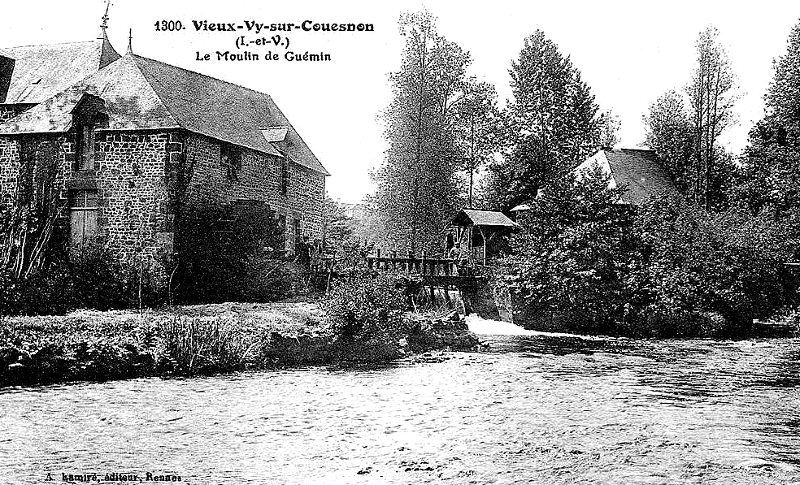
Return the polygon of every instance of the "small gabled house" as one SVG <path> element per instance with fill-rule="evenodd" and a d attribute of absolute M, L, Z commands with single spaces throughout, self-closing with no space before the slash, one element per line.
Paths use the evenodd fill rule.
<path fill-rule="evenodd" d="M 299 237 L 322 238 L 324 199 L 326 170 L 269 95 L 128 52 L 120 57 L 103 34 L 99 40 L 81 43 L 0 49 L 0 203 L 15 204 L 22 185 L 39 183 L 40 166 L 49 167 L 61 207 L 58 225 L 74 246 L 98 238 L 122 255 L 170 253 L 175 235 L 178 207 L 209 202 L 222 204 L 244 202 L 268 205 L 285 229 L 287 250 L 291 251 Z"/>
<path fill-rule="evenodd" d="M 621 187 L 626 188 L 616 203 L 635 207 L 641 205 L 650 198 L 662 196 L 678 196 L 679 192 L 670 178 L 668 173 L 659 162 L 655 151 L 647 149 L 617 149 L 603 148 L 574 169 L 575 176 L 581 177 L 598 167 L 601 172 L 609 177 L 608 185 L 610 189 Z"/>
<path fill-rule="evenodd" d="M 577 166 L 572 172 L 578 181 L 597 169 L 603 174 L 608 176 L 608 186 L 610 190 L 621 187 L 625 189 L 619 198 L 615 203 L 621 206 L 632 208 L 638 207 L 651 198 L 664 196 L 671 197 L 680 197 L 680 193 L 667 172 L 660 163 L 655 151 L 647 149 L 631 149 L 625 148 L 619 149 L 603 148 Z M 531 208 L 532 200 L 513 207 L 510 211 L 517 217 L 528 212 Z M 538 189 L 537 198 L 541 196 L 545 189 Z"/>
<path fill-rule="evenodd" d="M 458 212 L 451 222 L 451 226 L 456 229 L 455 241 L 459 246 L 460 252 L 463 251 L 462 255 L 471 262 L 479 262 L 485 266 L 488 257 L 495 256 L 496 252 L 491 242 L 497 237 L 509 233 L 518 226 L 502 212 L 496 211 L 481 210 L 465 208 Z"/>

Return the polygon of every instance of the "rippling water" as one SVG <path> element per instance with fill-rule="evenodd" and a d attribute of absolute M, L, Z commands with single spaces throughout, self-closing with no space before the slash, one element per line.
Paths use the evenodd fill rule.
<path fill-rule="evenodd" d="M 59 481 L 62 473 L 176 473 L 187 483 L 620 483 L 800 483 L 800 340 L 702 341 L 638 341 L 543 335 L 490 336 L 491 350 L 481 353 L 451 353 L 436 358 L 410 360 L 378 369 L 337 369 L 315 368 L 192 379 L 142 379 L 101 383 L 86 383 L 0 391 L 0 476 L 3 483 L 40 483 L 50 472 Z"/>

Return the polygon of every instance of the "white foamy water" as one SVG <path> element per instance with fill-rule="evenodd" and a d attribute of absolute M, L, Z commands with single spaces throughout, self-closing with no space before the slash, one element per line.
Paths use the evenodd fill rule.
<path fill-rule="evenodd" d="M 471 314 L 466 317 L 466 322 L 471 332 L 481 335 L 535 335 L 536 332 L 525 329 L 511 323 L 501 321 L 484 319 L 475 314 Z"/>
<path fill-rule="evenodd" d="M 511 323 L 495 320 L 490 320 L 479 317 L 477 314 L 471 314 L 466 317 L 466 322 L 470 331 L 478 335 L 502 335 L 517 336 L 515 335 L 530 336 L 559 337 L 570 337 L 590 340 L 607 339 L 607 337 L 601 337 L 555 332 L 547 332 L 528 330 L 520 326 Z"/>

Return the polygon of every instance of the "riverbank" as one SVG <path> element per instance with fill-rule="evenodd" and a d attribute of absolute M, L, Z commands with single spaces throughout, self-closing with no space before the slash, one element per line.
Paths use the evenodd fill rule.
<path fill-rule="evenodd" d="M 407 313 L 398 325 L 378 334 L 360 335 L 339 335 L 318 305 L 310 303 L 227 304 L 178 307 L 168 311 L 77 311 L 64 316 L 8 317 L 0 319 L 0 386 L 38 384 L 86 380 L 105 380 L 152 376 L 188 376 L 291 366 L 387 362 L 416 353 L 440 349 L 467 350 L 479 345 L 477 337 L 469 331 L 463 318 L 453 316 L 435 318 Z"/>
<path fill-rule="evenodd" d="M 705 339 L 626 339 L 567 336 L 532 332 L 522 335 L 485 335 L 491 346 L 486 352 L 450 352 L 444 360 L 423 355 L 391 365 L 355 372 L 320 366 L 186 379 L 146 378 L 5 389 L 0 393 L 0 473 L 9 483 L 42 483 L 47 473 L 60 480 L 61 473 L 105 472 L 180 474 L 184 484 L 242 483 L 390 485 L 489 483 L 603 484 L 662 483 L 761 485 L 796 482 L 800 467 L 800 436 L 797 432 L 797 398 L 800 387 L 800 339 L 725 341 Z M 486 322 L 488 332 L 520 332 L 513 328 Z M 467 322 L 479 331 L 473 316 Z"/>

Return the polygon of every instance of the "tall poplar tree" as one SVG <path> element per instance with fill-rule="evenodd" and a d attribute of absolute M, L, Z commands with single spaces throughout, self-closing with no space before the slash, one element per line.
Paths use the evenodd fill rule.
<path fill-rule="evenodd" d="M 422 250 L 434 251 L 440 248 L 450 219 L 463 202 L 458 177 L 464 158 L 457 139 L 455 102 L 463 96 L 467 69 L 471 57 L 457 45 L 437 33 L 434 16 L 424 11 L 400 16 L 400 32 L 406 39 L 400 70 L 390 75 L 393 98 L 383 117 L 386 125 L 385 135 L 388 145 L 382 165 L 372 174 L 378 188 L 369 204 L 377 211 L 380 222 L 378 244 L 386 248 L 415 251 Z"/>
<path fill-rule="evenodd" d="M 484 167 L 489 163 L 498 152 L 502 144 L 502 132 L 501 113 L 497 103 L 497 94 L 494 86 L 486 82 L 480 82 L 473 78 L 469 78 L 466 83 L 461 97 L 454 104 L 456 118 L 455 125 L 457 136 L 458 149 L 464 158 L 460 169 L 465 179 L 463 185 L 467 187 L 466 194 L 466 204 L 470 207 L 475 207 L 475 194 L 476 178 Z"/>
<path fill-rule="evenodd" d="M 736 98 L 735 92 L 736 84 L 732 68 L 726 52 L 719 42 L 719 31 L 712 25 L 701 32 L 696 43 L 697 53 L 697 64 L 686 90 L 689 97 L 695 132 L 695 200 L 704 205 L 707 210 L 717 203 L 721 192 L 721 185 L 725 182 L 718 176 L 727 172 L 717 141 L 720 134 L 733 122 L 733 109 Z"/>
<path fill-rule="evenodd" d="M 735 77 L 726 52 L 719 41 L 719 32 L 712 25 L 699 34 L 696 44 L 697 62 L 689 83 L 685 87 L 686 103 L 683 96 L 676 91 L 669 91 L 658 98 L 650 107 L 644 118 L 647 132 L 646 142 L 657 154 L 679 189 L 690 199 L 707 210 L 724 208 L 727 204 L 726 195 L 734 168 L 730 154 L 718 143 L 718 138 L 734 121 L 733 107 L 737 99 Z"/>

